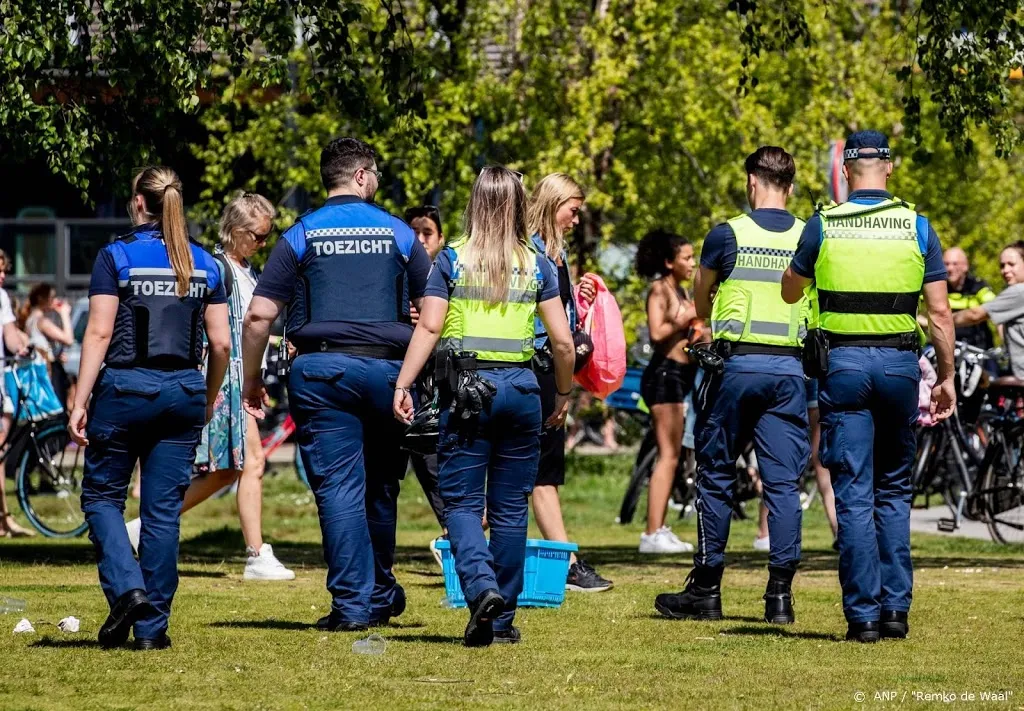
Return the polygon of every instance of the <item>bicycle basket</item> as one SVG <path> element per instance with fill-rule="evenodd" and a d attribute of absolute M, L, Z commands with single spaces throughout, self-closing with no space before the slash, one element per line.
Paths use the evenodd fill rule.
<path fill-rule="evenodd" d="M 20 361 L 15 365 L 5 367 L 4 372 L 5 391 L 11 400 L 19 421 L 31 421 L 38 422 L 63 413 L 64 409 L 52 386 L 46 364 L 42 357 L 38 354 L 30 360 Z"/>

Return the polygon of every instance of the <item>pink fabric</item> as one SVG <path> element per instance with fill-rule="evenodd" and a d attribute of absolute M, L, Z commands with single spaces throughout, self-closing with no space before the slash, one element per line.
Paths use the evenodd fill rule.
<path fill-rule="evenodd" d="M 622 317 L 614 297 L 599 275 L 587 274 L 595 283 L 597 292 L 593 304 L 586 304 L 580 296 L 580 285 L 575 286 L 575 294 L 578 316 L 583 328 L 590 336 L 594 345 L 593 355 L 589 363 L 575 375 L 576 380 L 584 389 L 603 399 L 620 388 L 626 374 L 626 347 Z"/>
<path fill-rule="evenodd" d="M 937 374 L 930 362 L 926 357 L 922 356 L 919 360 L 921 372 L 921 379 L 919 385 L 919 422 L 922 426 L 929 427 L 934 426 L 936 422 L 930 410 L 932 391 L 937 382 Z"/>

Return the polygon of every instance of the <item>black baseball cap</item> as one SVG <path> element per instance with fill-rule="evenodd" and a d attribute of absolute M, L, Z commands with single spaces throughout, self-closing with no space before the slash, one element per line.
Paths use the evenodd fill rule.
<path fill-rule="evenodd" d="M 847 138 L 844 148 L 844 161 L 855 160 L 862 158 L 880 158 L 888 160 L 891 154 L 887 137 L 879 131 L 871 130 L 864 130 L 853 133 Z"/>

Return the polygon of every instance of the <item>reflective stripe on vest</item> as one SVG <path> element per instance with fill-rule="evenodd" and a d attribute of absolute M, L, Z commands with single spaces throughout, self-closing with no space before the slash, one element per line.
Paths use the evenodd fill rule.
<path fill-rule="evenodd" d="M 806 325 L 809 312 L 809 303 L 806 298 L 794 305 L 785 304 L 781 295 L 781 280 L 793 257 L 804 223 L 798 218 L 787 232 L 773 232 L 760 227 L 751 217 L 744 215 L 728 221 L 736 237 L 737 253 L 735 266 L 727 279 L 721 283 L 713 305 L 711 323 L 714 338 L 728 341 L 786 347 L 799 347 L 806 334 Z"/>
<path fill-rule="evenodd" d="M 447 247 L 452 262 L 451 295 L 439 345 L 441 349 L 476 352 L 478 359 L 486 361 L 515 362 L 528 362 L 534 354 L 534 320 L 537 296 L 540 289 L 543 276 L 536 264 L 536 253 L 531 247 L 526 254 L 533 261 L 532 268 L 513 270 L 507 302 L 495 303 L 491 301 L 491 286 L 481 283 L 482 275 L 478 272 L 468 273 L 461 261 L 467 244 L 461 242 Z"/>
<path fill-rule="evenodd" d="M 917 331 L 916 313 L 919 295 L 923 286 L 924 262 L 917 231 L 917 215 L 912 206 L 894 198 L 875 205 L 844 203 L 821 212 L 822 239 L 815 267 L 815 279 L 820 305 L 820 328 L 833 333 L 851 335 L 892 335 Z"/>

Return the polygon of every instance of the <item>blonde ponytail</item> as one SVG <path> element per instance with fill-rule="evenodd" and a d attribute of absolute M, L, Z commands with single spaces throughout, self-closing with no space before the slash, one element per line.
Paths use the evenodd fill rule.
<path fill-rule="evenodd" d="M 133 192 L 142 196 L 146 204 L 146 214 L 135 216 L 136 222 L 149 218 L 155 218 L 160 224 L 170 263 L 176 275 L 176 292 L 179 298 L 183 298 L 189 293 L 190 283 L 194 268 L 194 262 L 188 236 L 183 202 L 181 181 L 172 169 L 162 166 L 148 167 L 140 172 L 133 181 Z"/>

